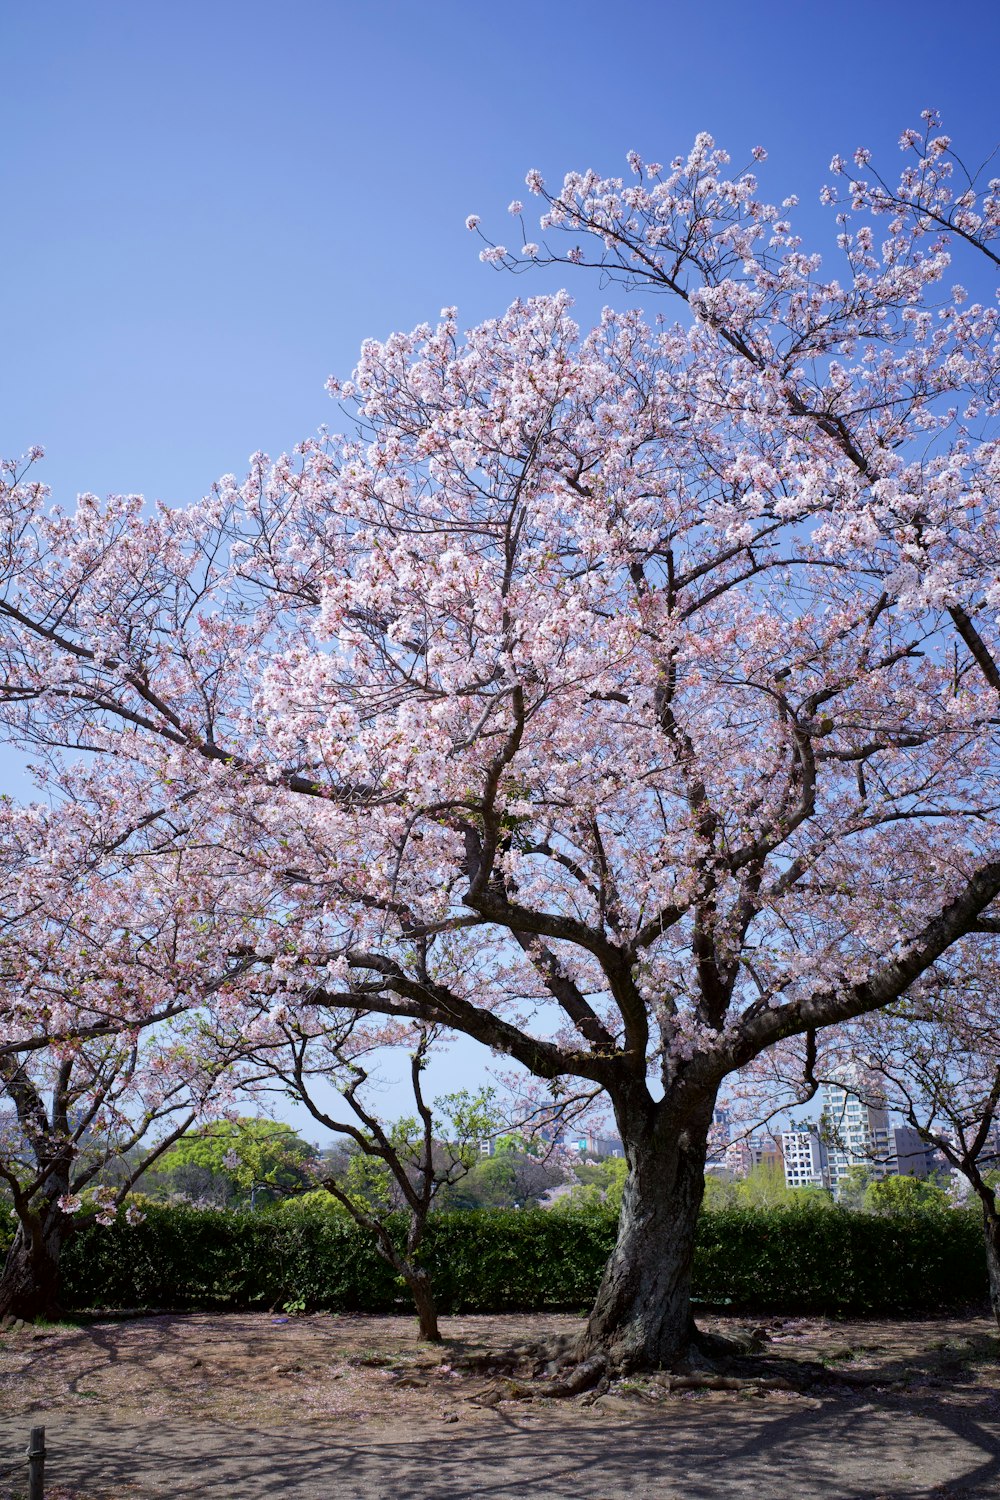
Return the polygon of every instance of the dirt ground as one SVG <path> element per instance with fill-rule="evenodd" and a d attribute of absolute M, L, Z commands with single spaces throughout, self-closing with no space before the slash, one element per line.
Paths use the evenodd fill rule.
<path fill-rule="evenodd" d="M 445 1318 L 443 1347 L 419 1343 L 411 1317 L 200 1315 L 156 1316 L 45 1328 L 22 1328 L 0 1334 L 0 1498 L 24 1494 L 24 1469 L 3 1475 L 24 1451 L 30 1427 L 45 1423 L 48 1450 L 46 1500 L 262 1500 L 447 1500 L 537 1497 L 614 1500 L 627 1495 L 669 1500 L 748 1496 L 756 1500 L 977 1500 L 1000 1496 L 1000 1340 L 986 1318 L 861 1323 L 769 1318 L 755 1326 L 774 1385 L 731 1390 L 669 1389 L 655 1379 L 618 1382 L 603 1394 L 561 1399 L 517 1397 L 505 1376 L 515 1366 L 527 1378 L 537 1367 L 534 1344 L 574 1333 L 580 1320 L 567 1316 Z M 720 1318 L 708 1326 L 731 1336 L 749 1328 Z"/>

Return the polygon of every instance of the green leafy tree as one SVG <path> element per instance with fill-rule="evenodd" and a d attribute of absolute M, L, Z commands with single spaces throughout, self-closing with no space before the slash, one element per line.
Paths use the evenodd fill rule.
<path fill-rule="evenodd" d="M 442 1206 L 453 1209 L 500 1208 L 528 1208 L 538 1206 L 544 1194 L 564 1180 L 566 1172 L 561 1165 L 526 1148 L 519 1138 L 511 1138 L 507 1143 L 500 1142 L 493 1155 L 480 1158 L 464 1180 L 442 1200 Z"/>
<path fill-rule="evenodd" d="M 569 1193 L 557 1200 L 556 1206 L 559 1210 L 572 1212 L 589 1209 L 619 1212 L 621 1208 L 625 1183 L 628 1175 L 628 1165 L 624 1158 L 608 1158 L 600 1162 L 576 1164 L 573 1169 L 577 1182 Z"/>
<path fill-rule="evenodd" d="M 746 1177 L 735 1184 L 735 1199 L 738 1206 L 764 1209 L 793 1206 L 794 1193 L 786 1184 L 783 1168 L 775 1163 L 761 1163 L 753 1168 Z"/>
<path fill-rule="evenodd" d="M 865 1191 L 864 1204 L 871 1211 L 885 1213 L 939 1211 L 949 1206 L 948 1194 L 933 1181 L 906 1175 L 892 1175 L 870 1183 Z"/>
<path fill-rule="evenodd" d="M 262 1192 L 273 1198 L 302 1188 L 311 1181 L 311 1170 L 316 1161 L 316 1150 L 285 1123 L 257 1117 L 244 1117 L 237 1120 L 212 1120 L 176 1143 L 160 1160 L 157 1171 L 146 1178 L 146 1191 L 153 1197 L 175 1194 L 213 1202 L 225 1208 L 253 1204 Z"/>
<path fill-rule="evenodd" d="M 817 1185 L 804 1185 L 790 1190 L 790 1206 L 807 1209 L 822 1209 L 832 1207 L 834 1200 L 831 1190 Z"/>
<path fill-rule="evenodd" d="M 713 1174 L 706 1174 L 704 1196 L 702 1202 L 703 1211 L 714 1212 L 733 1208 L 737 1202 L 737 1183 L 731 1179 L 723 1179 Z"/>
<path fill-rule="evenodd" d="M 874 1168 L 861 1163 L 856 1163 L 849 1166 L 839 1180 L 836 1192 L 836 1198 L 839 1205 L 852 1210 L 863 1210 L 867 1205 L 867 1195 L 869 1190 L 877 1180 Z"/>

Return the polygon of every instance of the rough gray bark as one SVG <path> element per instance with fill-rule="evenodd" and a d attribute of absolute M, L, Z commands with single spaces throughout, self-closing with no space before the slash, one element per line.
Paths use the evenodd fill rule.
<path fill-rule="evenodd" d="M 61 1253 L 72 1225 L 56 1205 L 45 1204 L 39 1212 L 29 1212 L 19 1224 L 0 1278 L 0 1318 L 20 1318 L 27 1322 L 42 1319 L 54 1321 L 61 1315 Z"/>
<path fill-rule="evenodd" d="M 994 1203 L 989 1204 L 982 1199 L 984 1235 L 991 1307 L 996 1322 L 1000 1327 L 1000 1220 Z"/>
<path fill-rule="evenodd" d="M 702 1096 L 679 1130 L 666 1100 L 649 1112 L 646 1120 L 632 1121 L 618 1117 L 630 1170 L 624 1190 L 617 1242 L 608 1262 L 577 1353 L 583 1359 L 603 1355 L 609 1368 L 620 1370 L 682 1367 L 686 1363 L 695 1331 L 691 1311 L 691 1284 L 696 1228 L 704 1190 L 704 1168 L 715 1093 Z"/>
<path fill-rule="evenodd" d="M 413 1298 L 418 1317 L 420 1336 L 423 1340 L 436 1343 L 442 1341 L 438 1325 L 437 1312 L 429 1274 L 422 1268 L 409 1265 L 402 1273 Z"/>

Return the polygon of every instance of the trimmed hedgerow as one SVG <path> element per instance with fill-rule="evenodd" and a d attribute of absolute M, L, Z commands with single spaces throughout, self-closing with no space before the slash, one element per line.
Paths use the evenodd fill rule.
<path fill-rule="evenodd" d="M 409 1308 L 406 1290 L 363 1232 L 340 1213 L 287 1207 L 250 1214 L 150 1205 L 142 1224 L 101 1227 L 93 1220 L 80 1222 L 64 1253 L 65 1305 L 78 1308 L 254 1308 L 292 1305 L 331 1310 L 381 1312 Z M 821 1210 L 727 1210 L 701 1216 L 693 1288 L 699 1302 L 742 1311 L 865 1314 L 939 1311 L 984 1302 L 987 1286 L 981 1230 L 975 1213 L 959 1211 L 874 1216 L 827 1207 Z M 615 1219 L 607 1213 L 482 1210 L 436 1215 L 429 1230 L 424 1254 L 442 1312 L 584 1309 L 592 1299 L 615 1236 Z"/>
<path fill-rule="evenodd" d="M 861 1315 L 936 1311 L 984 1302 L 988 1291 L 982 1230 L 976 1213 L 964 1211 L 874 1215 L 833 1208 L 815 1210 L 730 1210 L 701 1216 L 694 1273 L 695 1295 L 706 1303 L 726 1303 L 746 1311 L 788 1311 Z"/>
<path fill-rule="evenodd" d="M 426 1258 L 442 1310 L 487 1312 L 526 1309 L 583 1308 L 594 1298 L 606 1260 L 614 1244 L 617 1226 L 616 1217 L 605 1213 L 570 1214 L 533 1210 L 480 1210 L 440 1215 L 431 1222 Z"/>
<path fill-rule="evenodd" d="M 382 1312 L 409 1305 L 405 1290 L 362 1231 L 338 1212 L 290 1207 L 250 1214 L 149 1205 L 142 1224 L 101 1227 L 93 1219 L 80 1222 L 64 1253 L 64 1294 L 68 1307 L 270 1307 L 294 1304 L 317 1308 Z M 988 1292 L 979 1216 L 968 1211 L 873 1215 L 828 1208 L 816 1211 L 731 1209 L 701 1216 L 694 1273 L 694 1295 L 703 1303 L 742 1310 L 869 1314 L 942 1310 L 982 1302 Z M 616 1231 L 613 1216 L 596 1210 L 579 1214 L 536 1211 L 483 1210 L 438 1215 L 429 1230 L 424 1252 L 442 1311 L 494 1311 L 585 1307 L 593 1297 Z M 0 1204 L 0 1251 L 5 1250 L 14 1232 L 11 1217 Z"/>
<path fill-rule="evenodd" d="M 150 1206 L 142 1223 L 130 1226 L 122 1220 L 105 1228 L 92 1221 L 80 1223 L 63 1256 L 64 1299 L 68 1307 L 271 1307 L 294 1303 L 316 1308 L 378 1312 L 409 1306 L 404 1286 L 376 1250 L 370 1237 L 343 1215 L 320 1211 L 270 1210 L 251 1214 Z M 439 1305 L 446 1312 L 583 1306 L 592 1295 L 614 1240 L 615 1226 L 610 1217 L 485 1210 L 436 1216 L 426 1236 L 424 1258 L 432 1274 Z"/>
<path fill-rule="evenodd" d="M 377 1253 L 371 1239 L 339 1215 L 310 1213 L 227 1213 L 222 1211 L 150 1206 L 142 1222 L 131 1226 L 121 1220 L 105 1228 L 93 1221 L 81 1224 L 63 1252 L 64 1299 L 68 1307 L 271 1307 L 299 1301 L 310 1307 L 375 1311 L 391 1310 L 400 1296 L 392 1270 Z"/>

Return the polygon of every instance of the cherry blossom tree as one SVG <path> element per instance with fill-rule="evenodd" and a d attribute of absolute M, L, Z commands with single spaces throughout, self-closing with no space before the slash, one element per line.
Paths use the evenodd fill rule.
<path fill-rule="evenodd" d="M 629 1162 L 618 1240 L 578 1349 L 592 1370 L 683 1362 L 691 1342 L 690 1275 L 708 1132 L 720 1084 L 770 1047 L 892 1004 L 982 918 L 1000 892 L 1000 845 L 996 837 L 997 313 L 950 282 L 953 252 L 991 256 L 998 220 L 998 185 L 953 187 L 951 146 L 930 121 L 926 136 L 903 138 L 908 158 L 895 196 L 868 180 L 826 190 L 841 220 L 835 271 L 798 243 L 787 205 L 770 207 L 706 136 L 667 170 L 633 160 L 631 185 L 583 173 L 546 196 L 544 233 L 578 236 L 565 259 L 679 298 L 678 325 L 613 310 L 581 335 L 565 294 L 531 299 L 462 336 L 451 308 L 437 325 L 364 345 L 354 379 L 330 387 L 356 418 L 347 437 L 323 435 L 273 464 L 258 454 L 244 483 L 228 478 L 189 510 L 146 512 L 139 497 L 81 498 L 74 514 L 51 508 L 31 466 L 7 474 L 0 646 L 7 732 L 23 744 L 70 747 L 93 764 L 87 796 L 125 810 L 157 861 L 183 857 L 226 952 L 305 1004 L 462 1031 L 559 1090 L 570 1078 L 606 1091 Z"/>
<path fill-rule="evenodd" d="M 0 1059 L 0 1097 L 8 1103 L 0 1139 L 0 1180 L 9 1191 L 18 1226 L 0 1278 L 0 1318 L 50 1319 L 60 1314 L 61 1253 L 73 1227 L 73 1216 L 85 1208 L 87 1189 L 100 1222 L 112 1222 L 141 1175 L 198 1119 L 212 1095 L 215 1078 L 205 1072 L 179 1037 L 168 1043 L 160 1031 L 142 1042 L 115 1037 Z M 130 1220 L 139 1211 L 126 1208 Z"/>
<path fill-rule="evenodd" d="M 986 918 L 915 981 L 900 1000 L 884 1009 L 868 1012 L 820 1034 L 792 1037 L 756 1058 L 739 1078 L 737 1108 L 749 1120 L 810 1102 L 824 1083 L 831 1083 L 873 1109 L 886 1110 L 914 1130 L 967 1184 L 981 1209 L 991 1302 L 1000 1323 L 1000 1221 L 996 1193 L 1000 1112 L 1000 1004 L 997 997 L 998 947 L 994 936 L 1000 929 L 996 916 Z M 894 1155 L 888 1141 L 872 1140 L 867 1153 L 873 1165 L 885 1169 Z M 836 1141 L 841 1121 L 826 1122 Z M 888 1188 L 895 1178 L 886 1178 L 876 1186 Z"/>
<path fill-rule="evenodd" d="M 236 1080 L 235 1059 L 205 1047 L 205 1007 L 226 1008 L 226 965 L 209 978 L 199 923 L 190 912 L 183 881 L 131 870 L 116 857 L 121 831 L 84 803 L 69 804 L 58 814 L 39 806 L 19 809 L 8 802 L 0 806 L 0 1182 L 10 1196 L 17 1228 L 0 1277 L 0 1318 L 53 1318 L 60 1310 L 61 1255 L 77 1214 L 87 1205 L 105 1222 L 114 1217 L 140 1176 L 198 1119 L 210 1102 L 224 1103 Z M 133 859 L 141 849 L 129 820 Z"/>

